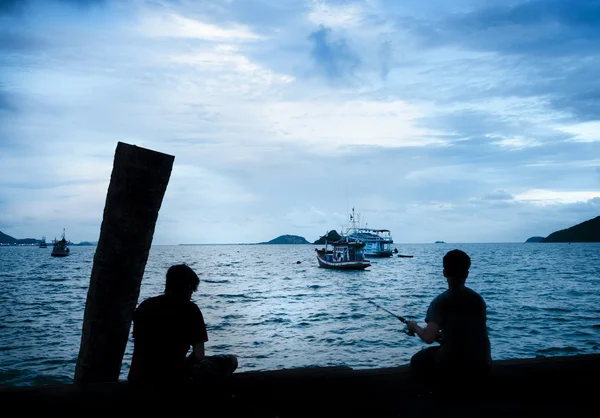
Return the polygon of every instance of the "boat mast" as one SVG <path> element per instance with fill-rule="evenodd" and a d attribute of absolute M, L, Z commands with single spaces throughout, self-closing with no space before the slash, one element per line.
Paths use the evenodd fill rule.
<path fill-rule="evenodd" d="M 352 225 L 351 228 L 353 232 L 355 232 L 357 228 L 357 222 L 360 227 L 360 225 L 358 222 L 356 217 L 359 216 L 355 214 L 355 210 L 353 206 L 352 210 L 352 214 L 350 215 L 351 225 Z"/>

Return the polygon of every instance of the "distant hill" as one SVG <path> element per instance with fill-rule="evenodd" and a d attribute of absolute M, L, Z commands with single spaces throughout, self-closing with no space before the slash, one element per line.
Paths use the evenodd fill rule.
<path fill-rule="evenodd" d="M 525 241 L 527 243 L 537 243 L 541 242 L 544 238 L 544 237 L 539 236 L 535 236 L 530 238 Z"/>
<path fill-rule="evenodd" d="M 29 245 L 42 243 L 40 239 L 27 238 L 23 239 L 17 239 L 5 234 L 0 231 L 0 244 L 9 245 Z M 68 245 L 77 246 L 93 246 L 97 245 L 97 242 L 91 242 L 83 241 L 79 243 L 73 243 L 69 241 Z M 52 245 L 52 240 L 47 241 L 48 245 Z"/>
<path fill-rule="evenodd" d="M 581 223 L 569 228 L 557 231 L 539 241 L 544 243 L 549 242 L 600 242 L 600 215 L 594 218 Z"/>
<path fill-rule="evenodd" d="M 311 244 L 304 238 L 299 236 L 293 235 L 282 235 L 270 241 L 266 242 L 258 243 L 261 244 Z"/>
<path fill-rule="evenodd" d="M 322 236 L 312 244 L 317 245 L 325 245 L 326 241 L 330 242 L 334 242 L 340 240 L 341 236 L 337 231 L 333 230 L 332 230 L 327 233 L 327 234 Z"/>
<path fill-rule="evenodd" d="M 17 239 L 8 235 L 5 234 L 0 231 L 0 244 L 9 244 L 13 245 L 26 244 L 32 245 L 30 244 L 38 244 L 42 241 L 31 238 L 21 239 Z"/>
<path fill-rule="evenodd" d="M 5 234 L 0 231 L 0 243 L 5 244 L 12 244 L 16 243 L 17 240 L 14 238 L 10 236 Z"/>

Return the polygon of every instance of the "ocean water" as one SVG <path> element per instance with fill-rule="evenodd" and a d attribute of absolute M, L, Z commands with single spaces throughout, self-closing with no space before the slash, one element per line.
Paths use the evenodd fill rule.
<path fill-rule="evenodd" d="M 142 285 L 140 300 L 163 292 L 165 271 L 172 264 L 186 262 L 199 273 L 201 284 L 193 299 L 203 312 L 209 335 L 206 354 L 233 353 L 239 357 L 239 372 L 311 366 L 345 365 L 357 369 L 398 366 L 408 363 L 412 355 L 427 345 L 402 332 L 404 324 L 366 301 L 370 299 L 397 314 L 422 322 L 431 299 L 447 288 L 442 273 L 442 256 L 450 249 L 459 248 L 471 255 L 472 265 L 467 285 L 481 294 L 488 305 L 488 324 L 493 359 L 600 353 L 600 244 L 516 244 L 439 244 L 397 245 L 401 254 L 415 255 L 411 258 L 372 259 L 372 267 L 364 271 L 347 272 L 318 269 L 313 245 L 242 245 L 152 246 Z M 81 328 L 95 247 L 71 247 L 71 256 L 64 258 L 52 258 L 49 250 L 32 247 L 0 247 L 0 385 L 28 385 L 72 382 L 81 336 Z M 123 359 L 121 378 L 126 379 L 133 347 L 130 339 Z"/>

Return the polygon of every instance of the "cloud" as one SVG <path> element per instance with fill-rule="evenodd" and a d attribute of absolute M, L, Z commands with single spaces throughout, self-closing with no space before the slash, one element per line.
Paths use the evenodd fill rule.
<path fill-rule="evenodd" d="M 175 165 L 156 229 L 155 243 L 206 242 L 260 242 L 287 233 L 301 235 L 311 241 L 347 220 L 347 207 L 355 206 L 373 226 L 392 229 L 398 242 L 517 241 L 544 234 L 597 213 L 598 167 L 598 63 L 595 52 L 593 12 L 576 1 L 572 12 L 557 4 L 542 14 L 536 1 L 529 17 L 520 2 L 494 7 L 483 1 L 402 2 L 376 1 L 316 2 L 255 0 L 234 2 L 152 1 L 121 2 L 108 0 L 81 7 L 65 1 L 19 3 L 19 10 L 0 15 L 0 165 L 12 175 L 0 179 L 0 215 L 2 231 L 18 237 L 56 234 L 66 226 L 71 239 L 96 240 L 116 142 L 122 141 L 175 155 Z M 548 39 L 556 40 L 558 53 L 552 54 Z M 42 206 L 51 211 L 42 215 L 31 211 Z M 514 41 L 524 34 L 528 35 L 521 46 Z"/>
<path fill-rule="evenodd" d="M 566 2 L 558 0 L 521 2 L 514 4 L 486 6 L 473 10 L 451 14 L 443 14 L 435 19 L 410 18 L 406 17 L 399 19 L 398 26 L 416 36 L 422 48 L 439 51 L 450 48 L 481 53 L 494 54 L 491 58 L 500 61 L 501 66 L 496 71 L 501 74 L 505 72 L 504 83 L 487 89 L 480 89 L 475 93 L 481 97 L 507 95 L 544 98 L 554 109 L 572 114 L 574 118 L 581 120 L 594 120 L 600 113 L 600 83 L 596 76 L 600 68 L 600 60 L 596 57 L 600 51 L 600 6 L 597 2 L 581 0 Z"/>
<path fill-rule="evenodd" d="M 109 0 L 2 0 L 0 3 L 0 14 L 5 13 L 21 13 L 29 11 L 33 7 L 46 3 L 60 4 L 72 7 L 78 8 L 82 10 L 104 5 Z"/>
<path fill-rule="evenodd" d="M 392 68 L 394 63 L 393 56 L 393 48 L 392 44 L 389 40 L 381 43 L 379 50 L 379 56 L 381 64 L 380 73 L 382 79 L 385 80 Z"/>
<path fill-rule="evenodd" d="M 341 80 L 348 81 L 356 76 L 356 71 L 361 66 L 361 61 L 359 57 L 348 45 L 344 39 L 332 40 L 333 29 L 322 26 L 319 29 L 311 33 L 309 37 L 313 44 L 310 54 L 315 66 L 315 72 L 331 82 L 336 82 Z"/>
<path fill-rule="evenodd" d="M 141 19 L 138 29 L 144 36 L 157 37 L 192 38 L 211 41 L 253 41 L 261 38 L 243 25 L 236 24 L 225 27 L 209 23 L 202 22 L 192 18 L 185 17 L 175 13 L 162 13 L 160 14 L 149 14 Z"/>
<path fill-rule="evenodd" d="M 508 193 L 503 190 L 499 190 L 489 193 L 483 197 L 483 199 L 488 200 L 512 200 L 513 196 L 509 193 Z"/>
<path fill-rule="evenodd" d="M 14 13 L 17 9 L 18 7 L 22 7 L 22 6 L 24 2 L 23 1 L 15 0 L 4 0 L 0 2 L 0 15 L 5 14 Z"/>
<path fill-rule="evenodd" d="M 317 25 L 332 28 L 346 28 L 356 26 L 360 24 L 364 14 L 361 5 L 349 3 L 345 4 L 338 4 L 328 3 L 323 1 L 313 0 L 313 7 L 308 16 L 309 21 Z"/>
<path fill-rule="evenodd" d="M 514 200 L 532 202 L 538 204 L 569 203 L 574 203 L 590 201 L 597 198 L 600 198 L 600 189 L 595 191 L 566 191 L 544 190 L 533 189 L 516 195 Z"/>
<path fill-rule="evenodd" d="M 5 111 L 15 111 L 16 107 L 13 101 L 7 92 L 5 92 L 0 89 L 0 112 Z"/>
<path fill-rule="evenodd" d="M 307 228 L 312 229 L 314 225 L 321 225 L 325 234 L 328 230 L 329 225 L 338 225 L 341 220 L 339 217 L 335 217 L 318 209 L 313 206 L 311 206 L 308 211 L 296 208 L 292 208 L 290 212 L 285 215 L 285 217 L 289 222 L 292 227 L 299 231 Z M 314 241 L 316 238 L 309 237 L 308 241 Z M 343 221 L 347 220 L 343 217 Z"/>
<path fill-rule="evenodd" d="M 572 134 L 575 141 L 586 142 L 600 142 L 600 121 L 594 121 L 592 122 L 586 122 L 569 126 L 558 128 L 561 130 L 568 133 Z"/>
<path fill-rule="evenodd" d="M 422 146 L 442 142 L 433 131 L 417 127 L 415 122 L 421 117 L 421 109 L 400 101 L 389 102 L 352 100 L 343 102 L 324 100 L 314 101 L 277 102 L 266 104 L 262 118 L 277 140 L 294 142 L 299 141 L 312 146 L 313 152 L 320 153 L 340 152 L 344 149 L 359 146 L 382 147 L 401 147 Z"/>
<path fill-rule="evenodd" d="M 598 51 L 598 44 L 594 41 L 600 37 L 600 6 L 596 1 L 576 0 L 566 2 L 559 0 L 536 0 L 515 3 L 517 4 L 489 5 L 469 12 L 444 15 L 435 23 L 437 29 L 416 22 L 412 27 L 431 42 L 442 43 L 458 43 L 479 49 L 497 51 L 502 53 L 557 57 L 563 55 L 570 56 L 577 55 L 581 52 Z"/>

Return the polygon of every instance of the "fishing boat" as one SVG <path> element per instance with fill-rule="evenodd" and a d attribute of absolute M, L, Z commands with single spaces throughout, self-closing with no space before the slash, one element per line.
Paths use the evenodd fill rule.
<path fill-rule="evenodd" d="M 47 248 L 46 237 L 42 237 L 42 239 L 39 245 L 39 248 Z"/>
<path fill-rule="evenodd" d="M 368 257 L 378 257 L 376 258 L 392 257 L 394 253 L 395 248 L 392 247 L 393 241 L 390 230 L 386 229 L 378 229 L 363 227 L 360 226 L 360 214 L 356 214 L 353 207 L 350 216 L 351 225 L 347 232 L 350 237 L 356 240 L 364 242 L 364 255 Z"/>
<path fill-rule="evenodd" d="M 319 266 L 322 268 L 342 270 L 363 270 L 371 266 L 370 261 L 364 258 L 364 249 L 365 245 L 363 242 L 355 240 L 347 236 L 343 236 L 340 240 L 333 242 L 326 241 L 324 249 L 315 249 Z"/>
<path fill-rule="evenodd" d="M 64 257 L 69 255 L 70 254 L 70 250 L 68 246 L 68 242 L 65 238 L 65 231 L 63 228 L 63 233 L 61 239 L 56 241 L 56 237 L 53 241 L 53 247 L 52 251 L 51 256 L 56 257 Z"/>

